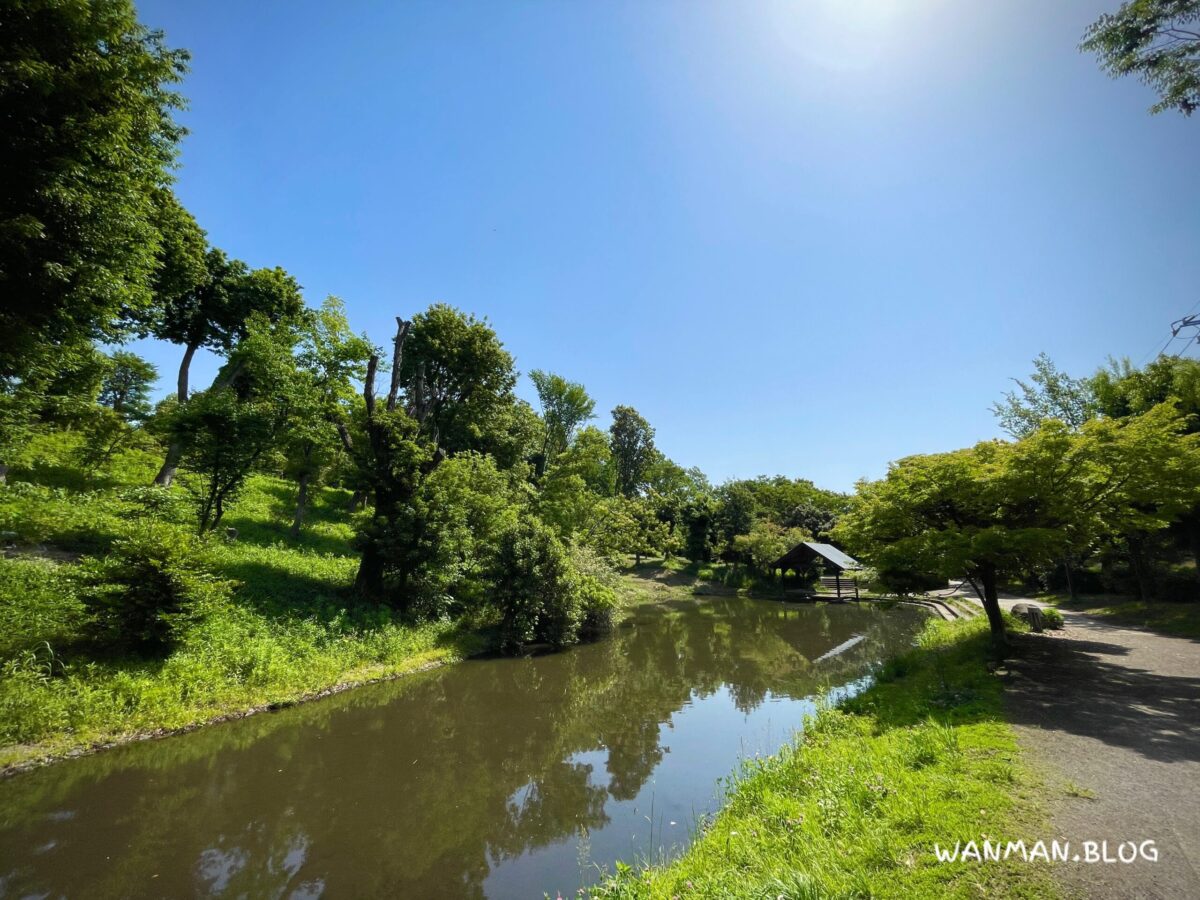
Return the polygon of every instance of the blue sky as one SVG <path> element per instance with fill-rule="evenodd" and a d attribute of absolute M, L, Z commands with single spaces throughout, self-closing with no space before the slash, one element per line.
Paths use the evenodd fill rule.
<path fill-rule="evenodd" d="M 1112 81 L 1075 48 L 1086 25 L 1119 0 L 813 0 L 793 3 L 615 2 L 346 3 L 146 1 L 139 5 L 142 20 L 194 54 L 178 193 L 217 245 L 254 266 L 280 265 L 296 275 L 313 305 L 332 292 L 346 300 L 354 326 L 384 343 L 395 321 L 440 300 L 489 318 L 524 372 L 539 367 L 585 383 L 603 412 L 620 403 L 636 406 L 656 428 L 662 451 L 715 479 L 782 473 L 844 490 L 906 454 L 952 449 L 998 434 L 988 407 L 1043 349 L 1070 372 L 1089 372 L 1111 354 L 1141 360 L 1162 346 L 1170 324 L 1200 300 L 1200 118 L 1147 114 L 1154 95 L 1134 80 Z M 180 349 L 144 341 L 135 348 L 160 365 L 164 390 L 172 383 Z M 193 384 L 205 385 L 216 368 L 211 356 L 193 366 Z"/>

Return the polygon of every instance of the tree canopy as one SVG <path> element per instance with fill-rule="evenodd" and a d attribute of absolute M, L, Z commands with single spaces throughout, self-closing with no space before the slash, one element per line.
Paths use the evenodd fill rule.
<path fill-rule="evenodd" d="M 1073 432 L 1059 420 L 1049 420 L 1018 442 L 985 442 L 960 451 L 907 458 L 893 464 L 884 480 L 861 483 L 854 503 L 835 531 L 836 536 L 878 569 L 883 579 L 901 583 L 912 575 L 977 578 L 994 634 L 1003 635 L 1004 628 L 997 597 L 999 579 L 1040 563 L 1053 562 L 1066 551 L 1127 530 L 1164 528 L 1200 496 L 1200 438 L 1184 434 L 1185 420 L 1170 404 L 1163 404 L 1139 417 L 1123 421 L 1097 418 Z"/>
<path fill-rule="evenodd" d="M 1103 15 L 1087 29 L 1081 49 L 1097 55 L 1104 70 L 1114 77 L 1134 74 L 1157 92 L 1160 100 L 1150 108 L 1154 114 L 1171 108 L 1190 116 L 1200 105 L 1200 0 L 1128 0 L 1115 13 Z"/>
<path fill-rule="evenodd" d="M 156 206 L 170 178 L 182 129 L 172 117 L 184 102 L 175 89 L 186 70 L 188 54 L 165 46 L 162 35 L 139 24 L 131 0 L 96 0 L 86 3 L 64 3 L 51 0 L 14 0 L 6 5 L 0 37 L 0 114 L 5 137 L 0 143 L 0 378 L 24 377 L 53 347 L 121 336 L 124 312 L 148 309 L 154 299 L 152 284 L 163 239 Z"/>

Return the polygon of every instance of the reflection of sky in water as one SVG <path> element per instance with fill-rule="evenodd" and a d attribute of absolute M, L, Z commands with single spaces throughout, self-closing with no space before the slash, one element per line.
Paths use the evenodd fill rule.
<path fill-rule="evenodd" d="M 675 855 L 685 847 L 701 818 L 718 810 L 725 780 L 741 760 L 774 754 L 791 737 L 804 715 L 816 711 L 815 703 L 808 699 L 795 699 L 768 693 L 761 704 L 747 713 L 738 709 L 733 693 L 725 686 L 703 697 L 693 692 L 685 706 L 658 727 L 663 759 L 634 797 L 620 800 L 610 797 L 604 807 L 608 822 L 600 828 L 566 837 L 559 843 L 508 860 L 496 860 L 484 887 L 487 896 L 539 896 L 561 890 L 564 895 L 577 884 L 593 881 L 601 869 L 612 870 L 615 861 Z M 608 790 L 612 780 L 606 748 L 574 753 L 567 762 L 589 769 L 589 784 Z M 519 806 L 533 787 L 526 783 L 509 801 Z M 564 854 L 562 842 L 574 850 Z"/>
<path fill-rule="evenodd" d="M 285 711 L 54 766 L 0 783 L 0 896 L 126 897 L 135 895 L 241 897 L 449 897 L 570 895 L 619 859 L 630 861 L 679 852 L 701 819 L 718 809 L 724 781 L 743 760 L 774 753 L 813 710 L 823 685 L 843 685 L 829 697 L 860 687 L 871 661 L 910 642 L 921 617 L 852 608 L 788 608 L 756 601 L 714 599 L 646 612 L 605 642 L 533 659 L 478 660 Z M 868 636 L 830 660 L 813 662 L 858 635 Z"/>

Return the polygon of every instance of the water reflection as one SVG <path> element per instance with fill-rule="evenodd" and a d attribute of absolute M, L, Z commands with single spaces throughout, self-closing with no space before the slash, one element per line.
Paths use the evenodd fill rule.
<path fill-rule="evenodd" d="M 610 640 L 557 655 L 517 660 L 479 660 L 282 712 L 50 767 L 0 784 L 0 896 L 251 896 L 260 897 L 373 896 L 438 897 L 527 896 L 570 892 L 596 877 L 596 866 L 685 842 L 697 816 L 715 809 L 716 783 L 745 755 L 773 751 L 799 722 L 821 686 L 853 684 L 873 661 L 910 640 L 920 621 L 913 612 L 834 607 L 785 610 L 775 603 L 712 598 L 644 610 Z M 813 661 L 857 635 L 865 638 L 819 664 Z"/>

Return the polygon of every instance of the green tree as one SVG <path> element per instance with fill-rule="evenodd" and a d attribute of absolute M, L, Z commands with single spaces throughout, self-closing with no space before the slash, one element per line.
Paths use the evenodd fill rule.
<path fill-rule="evenodd" d="M 421 541 L 400 551 L 414 554 L 418 576 L 411 607 L 422 616 L 457 615 L 477 611 L 490 602 L 490 568 L 504 532 L 515 526 L 522 510 L 528 507 L 527 486 L 500 469 L 492 457 L 469 451 L 449 458 L 423 481 L 413 504 L 421 530 L 413 534 Z"/>
<path fill-rule="evenodd" d="M 152 363 L 133 353 L 126 351 L 117 351 L 109 356 L 109 365 L 100 389 L 98 400 L 100 404 L 109 408 L 125 422 L 139 422 L 145 420 L 151 413 L 150 393 L 158 376 L 157 369 Z"/>
<path fill-rule="evenodd" d="M 120 336 L 120 312 L 147 308 L 153 301 L 152 283 L 162 238 L 155 221 L 156 193 L 168 184 L 182 130 L 172 117 L 183 101 L 173 88 L 186 72 L 187 53 L 166 48 L 161 35 L 139 24 L 131 0 L 93 0 L 87 3 L 50 0 L 13 0 L 5 5 L 0 33 L 0 114 L 4 135 L 0 152 L 0 378 L 24 378 L 42 360 L 66 346 Z"/>
<path fill-rule="evenodd" d="M 735 536 L 749 533 L 759 511 L 757 499 L 751 486 L 742 481 L 731 481 L 720 487 L 715 494 L 717 505 L 714 522 L 720 547 L 723 553 L 732 552 Z"/>
<path fill-rule="evenodd" d="M 342 300 L 331 296 L 301 326 L 297 362 L 301 378 L 297 383 L 295 416 L 284 438 L 285 472 L 297 481 L 297 498 L 290 531 L 292 537 L 299 536 L 307 512 L 310 487 L 335 463 L 342 449 L 337 430 L 338 423 L 347 421 L 354 402 L 354 385 L 365 377 L 366 365 L 374 349 L 367 337 L 352 333 Z"/>
<path fill-rule="evenodd" d="M 1032 433 L 1046 421 L 1056 419 L 1076 430 L 1097 414 L 1093 386 L 1088 380 L 1072 378 L 1059 370 L 1046 354 L 1042 353 L 1033 361 L 1034 371 L 1029 382 L 1013 379 L 1019 390 L 1007 392 L 1002 402 L 993 405 L 992 410 L 999 420 L 1002 428 L 1015 438 L 1022 438 Z"/>
<path fill-rule="evenodd" d="M 771 564 L 802 541 L 811 539 L 812 535 L 800 528 L 784 528 L 767 520 L 759 520 L 752 525 L 748 533 L 735 536 L 733 545 L 735 552 L 758 571 L 767 574 L 771 573 Z"/>
<path fill-rule="evenodd" d="M 1140 417 L 1120 422 L 1107 419 L 1092 420 L 1075 433 L 1059 420 L 1051 419 L 1018 443 L 988 442 L 950 453 L 910 457 L 893 464 L 884 480 L 861 483 L 853 507 L 838 525 L 837 537 L 874 564 L 885 583 L 916 574 L 944 578 L 967 576 L 978 582 L 994 637 L 1003 638 L 1004 626 L 998 600 L 999 580 L 1060 559 L 1071 548 L 1084 547 L 1102 537 L 1165 527 L 1181 511 L 1195 502 L 1200 486 L 1199 436 L 1183 435 L 1183 417 L 1167 403 Z"/>
<path fill-rule="evenodd" d="M 405 342 L 398 374 L 408 404 L 424 430 L 448 454 L 471 450 L 491 453 L 496 437 L 491 426 L 495 418 L 514 405 L 513 389 L 516 379 L 512 358 L 488 323 L 444 304 L 435 304 L 413 318 L 410 332 Z"/>
<path fill-rule="evenodd" d="M 1114 77 L 1135 74 L 1158 93 L 1160 100 L 1150 108 L 1154 114 L 1172 108 L 1190 116 L 1200 105 L 1200 0 L 1131 0 L 1122 4 L 1116 13 L 1102 15 L 1085 33 L 1081 48 L 1097 55 L 1104 70 Z"/>
<path fill-rule="evenodd" d="M 785 527 L 802 529 L 817 540 L 826 540 L 835 528 L 839 519 L 839 515 L 810 501 L 804 501 L 790 509 L 782 523 Z"/>
<path fill-rule="evenodd" d="M 636 496 L 644 486 L 646 472 L 657 453 L 654 443 L 654 430 L 636 410 L 627 406 L 617 406 L 612 412 L 613 422 L 610 428 L 612 459 L 613 457 L 617 490 L 626 497 Z"/>
<path fill-rule="evenodd" d="M 1113 418 L 1122 418 L 1143 414 L 1161 403 L 1172 402 L 1183 415 L 1188 416 L 1189 430 L 1200 430 L 1200 360 L 1180 357 L 1161 356 L 1142 368 L 1135 368 L 1128 359 L 1112 360 L 1090 379 L 1089 386 L 1100 414 Z"/>
<path fill-rule="evenodd" d="M 578 427 L 594 417 L 595 403 L 581 384 L 568 381 L 561 376 L 533 369 L 529 374 L 538 394 L 545 426 L 545 432 L 538 474 L 569 446 Z"/>
<path fill-rule="evenodd" d="M 253 316 L 247 326 L 247 331 L 211 388 L 192 397 L 188 404 L 177 407 L 172 424 L 172 434 L 182 452 L 182 463 L 198 477 L 197 507 L 200 533 L 217 528 L 229 504 L 267 454 L 278 448 L 294 420 L 307 388 L 292 351 L 296 342 L 295 330 L 286 323 L 271 323 L 263 316 Z"/>
<path fill-rule="evenodd" d="M 1187 432 L 1200 431 L 1200 360 L 1180 357 L 1161 356 L 1141 369 L 1134 366 L 1128 360 L 1112 361 L 1092 377 L 1090 383 L 1100 414 L 1116 419 L 1142 415 L 1165 403 L 1171 403 L 1184 417 Z M 1126 548 L 1138 578 L 1139 588 L 1143 596 L 1153 592 L 1153 563 L 1148 554 L 1152 543 L 1149 535 L 1133 532 L 1126 535 Z M 1193 559 L 1197 564 L 1195 575 L 1200 579 L 1200 505 L 1180 514 L 1179 525 L 1186 537 Z"/>
<path fill-rule="evenodd" d="M 281 268 L 251 270 L 241 261 L 228 259 L 222 251 L 214 248 L 205 254 L 206 277 L 191 289 L 171 295 L 146 327 L 160 339 L 183 345 L 184 350 L 177 376 L 176 399 L 181 406 L 190 400 L 189 372 L 196 350 L 205 348 L 227 355 L 246 334 L 249 321 L 258 316 L 270 323 L 298 320 L 303 316 L 304 306 L 300 285 Z M 173 442 L 169 447 L 163 464 L 155 478 L 155 484 L 166 486 L 173 480 L 181 452 L 181 446 Z"/>
<path fill-rule="evenodd" d="M 427 538 L 429 519 L 418 502 L 424 482 L 450 455 L 470 451 L 485 452 L 496 443 L 490 430 L 497 414 L 514 409 L 512 359 L 488 325 L 447 306 L 435 305 L 409 322 L 398 318 L 387 397 L 380 403 L 376 394 L 377 352 L 369 361 L 363 389 L 362 430 L 365 440 L 355 442 L 348 427 L 339 428 L 344 447 L 354 456 L 374 495 L 374 515 L 359 537 L 362 556 L 355 587 L 361 595 L 379 601 L 390 600 L 403 610 L 409 610 L 420 595 L 425 570 L 437 550 Z"/>

